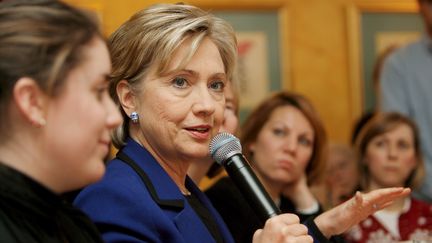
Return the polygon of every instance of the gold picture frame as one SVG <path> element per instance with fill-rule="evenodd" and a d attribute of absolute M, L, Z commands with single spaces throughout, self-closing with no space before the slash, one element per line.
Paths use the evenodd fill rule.
<path fill-rule="evenodd" d="M 347 25 L 347 36 L 349 69 L 350 99 L 353 108 L 352 113 L 354 120 L 362 115 L 364 108 L 363 106 L 364 102 L 364 90 L 363 86 L 364 80 L 362 62 L 362 54 L 363 52 L 361 42 L 361 14 L 366 13 L 416 13 L 418 9 L 416 0 L 357 0 L 359 1 L 354 1 L 348 5 L 346 9 Z"/>

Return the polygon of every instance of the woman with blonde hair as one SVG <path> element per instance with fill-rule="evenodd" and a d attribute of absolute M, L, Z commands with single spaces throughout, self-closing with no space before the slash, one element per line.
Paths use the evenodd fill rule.
<path fill-rule="evenodd" d="M 158 4 L 138 12 L 109 37 L 109 46 L 113 62 L 113 71 L 111 75 L 111 93 L 123 115 L 124 123 L 116 132 L 114 138 L 115 146 L 120 149 L 117 157 L 108 164 L 106 176 L 99 182 L 84 189 L 75 200 L 75 204 L 86 212 L 99 228 L 106 242 L 188 242 L 233 242 L 232 237 L 223 221 L 207 198 L 187 175 L 188 169 L 192 163 L 198 163 L 208 160 L 209 143 L 217 133 L 223 121 L 225 103 L 224 88 L 233 78 L 233 71 L 235 67 L 237 46 L 234 32 L 231 26 L 221 19 L 193 6 L 180 4 Z M 312 242 L 312 238 L 307 235 L 307 228 L 299 223 L 297 215 L 285 214 L 269 219 L 263 228 L 255 232 L 254 242 Z"/>

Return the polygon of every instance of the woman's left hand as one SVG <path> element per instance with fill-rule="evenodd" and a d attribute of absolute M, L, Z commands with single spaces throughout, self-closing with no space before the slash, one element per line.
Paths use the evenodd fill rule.
<path fill-rule="evenodd" d="M 370 215 L 392 204 L 394 200 L 407 196 L 412 191 L 408 188 L 396 187 L 398 188 L 387 188 L 379 189 L 366 193 L 357 192 L 356 195 L 349 200 L 323 213 L 315 218 L 314 222 L 327 239 L 334 235 L 340 234 L 346 231 L 366 218 Z"/>
<path fill-rule="evenodd" d="M 296 208 L 296 211 L 300 211 L 308 209 L 312 207 L 316 204 L 318 203 L 317 199 L 315 198 L 307 184 L 307 177 L 305 173 L 303 173 L 303 175 L 295 182 L 286 187 L 282 193 L 285 197 L 289 198 L 292 201 Z"/>

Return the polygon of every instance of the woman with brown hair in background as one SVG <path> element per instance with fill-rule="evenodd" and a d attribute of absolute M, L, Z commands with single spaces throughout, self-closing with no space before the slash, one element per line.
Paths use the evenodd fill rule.
<path fill-rule="evenodd" d="M 355 147 L 361 167 L 362 177 L 362 188 L 366 191 L 391 187 L 408 187 L 414 190 L 421 184 L 425 174 L 424 164 L 420 147 L 419 131 L 411 119 L 399 113 L 378 113 L 369 120 L 361 130 L 355 143 Z M 347 235 L 348 241 L 357 243 L 364 242 L 390 242 L 411 240 L 420 241 L 432 239 L 432 205 L 410 197 L 398 198 L 391 206 L 381 210 L 370 216 L 351 229 Z"/>
<path fill-rule="evenodd" d="M 293 92 L 278 92 L 265 100 L 253 110 L 246 120 L 241 130 L 241 140 L 245 157 L 249 160 L 256 174 L 274 201 L 284 213 L 295 213 L 300 217 L 300 221 L 308 225 L 309 233 L 317 242 L 321 242 L 342 240 L 341 238 L 331 238 L 332 236 L 340 234 L 378 209 L 372 205 L 385 206 L 394 199 L 407 194 L 409 190 L 400 188 L 374 191 L 367 194 L 358 193 L 355 197 L 335 208 L 324 213 L 309 188 L 309 184 L 318 178 L 324 169 L 324 160 L 321 158 L 326 141 L 324 128 L 315 110 L 306 98 Z M 254 231 L 262 225 L 258 217 L 229 177 L 220 180 L 205 192 L 224 219 L 237 242 L 249 242 L 252 237 Z"/>

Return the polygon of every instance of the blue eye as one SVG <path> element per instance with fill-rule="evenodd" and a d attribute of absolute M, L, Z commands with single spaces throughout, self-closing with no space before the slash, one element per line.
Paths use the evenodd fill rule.
<path fill-rule="evenodd" d="M 182 88 L 186 88 L 186 87 L 188 84 L 186 79 L 182 77 L 175 77 L 172 81 L 172 82 L 175 87 Z"/>
<path fill-rule="evenodd" d="M 212 82 L 210 85 L 210 88 L 217 91 L 221 91 L 221 92 L 223 91 L 225 86 L 224 82 L 220 81 L 214 81 L 216 82 Z"/>

